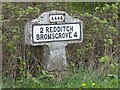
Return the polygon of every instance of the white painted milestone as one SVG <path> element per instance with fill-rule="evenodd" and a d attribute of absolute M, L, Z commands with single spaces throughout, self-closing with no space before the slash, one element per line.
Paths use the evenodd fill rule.
<path fill-rule="evenodd" d="M 60 41 L 73 40 L 80 40 L 81 38 L 81 28 L 80 23 L 70 23 L 68 24 L 53 24 L 49 25 L 45 24 L 46 25 L 42 25 L 36 24 L 38 25 L 33 25 L 32 31 L 33 35 L 32 34 L 33 40 L 34 43 L 43 42 L 56 41 Z"/>
<path fill-rule="evenodd" d="M 83 40 L 83 24 L 81 20 L 79 19 L 73 18 L 73 17 L 68 15 L 67 13 L 63 11 L 53 10 L 54 11 L 50 11 L 42 13 L 38 18 L 32 20 L 27 22 L 25 26 L 25 33 L 24 31 L 25 39 L 25 44 L 35 46 L 46 46 L 44 47 L 43 48 L 44 52 L 43 53 L 43 59 L 44 69 L 50 71 L 55 71 L 57 70 L 61 72 L 67 70 L 67 66 L 66 50 L 65 52 L 67 44 L 76 43 L 81 43 Z"/>

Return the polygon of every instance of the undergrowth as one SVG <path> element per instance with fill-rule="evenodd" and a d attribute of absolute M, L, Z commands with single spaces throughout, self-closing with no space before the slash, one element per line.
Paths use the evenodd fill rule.
<path fill-rule="evenodd" d="M 33 76 L 29 74 L 27 79 L 21 77 L 21 79 L 15 80 L 11 81 L 13 80 L 5 80 L 5 77 L 3 80 L 3 88 L 118 88 L 118 77 L 117 73 L 111 73 L 107 74 L 103 73 L 102 72 L 99 68 L 99 70 L 91 70 L 83 68 L 82 68 L 75 70 L 75 72 L 71 74 L 64 76 L 63 77 L 61 80 L 58 80 L 54 74 L 50 74 L 49 72 L 45 72 L 45 71 L 40 75 L 36 77 Z M 7 82 L 4 82 L 5 81 Z"/>

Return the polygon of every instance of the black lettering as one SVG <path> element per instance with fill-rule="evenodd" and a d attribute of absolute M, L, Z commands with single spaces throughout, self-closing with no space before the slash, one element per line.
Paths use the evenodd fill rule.
<path fill-rule="evenodd" d="M 65 33 L 65 30 L 66 26 L 63 26 L 63 29 Z"/>
<path fill-rule="evenodd" d="M 73 26 L 70 26 L 70 31 L 73 32 Z"/>
<path fill-rule="evenodd" d="M 69 33 L 70 28 L 69 30 L 69 25 L 68 27 L 67 25 L 66 29 Z"/>
<path fill-rule="evenodd" d="M 50 32 L 52 33 L 53 32 L 52 28 L 54 27 L 50 27 Z"/>
<path fill-rule="evenodd" d="M 45 41 L 47 38 L 47 34 L 45 34 L 44 37 Z"/>
<path fill-rule="evenodd" d="M 55 36 L 56 39 L 60 38 L 58 37 L 58 33 L 56 33 Z"/>
<path fill-rule="evenodd" d="M 46 33 L 49 33 L 49 27 L 46 27 Z"/>
<path fill-rule="evenodd" d="M 69 32 L 69 38 L 72 38 L 72 34 L 71 36 L 72 32 Z"/>
<path fill-rule="evenodd" d="M 63 33 L 62 36 L 62 38 L 65 38 L 65 33 Z"/>
<path fill-rule="evenodd" d="M 77 37 L 77 32 L 75 32 L 74 37 Z"/>
<path fill-rule="evenodd" d="M 54 32 L 52 35 L 52 39 L 54 39 Z"/>
<path fill-rule="evenodd" d="M 55 19 L 56 20 L 57 20 L 56 16 Z"/>
<path fill-rule="evenodd" d="M 68 33 L 66 33 L 66 38 L 68 38 Z"/>
<path fill-rule="evenodd" d="M 40 33 L 43 33 L 43 27 L 40 28 Z"/>
<path fill-rule="evenodd" d="M 43 39 L 43 34 L 40 34 L 40 39 Z"/>
<path fill-rule="evenodd" d="M 59 33 L 60 31 L 60 27 L 58 25 L 57 30 Z"/>
<path fill-rule="evenodd" d="M 59 34 L 59 38 L 62 38 L 62 36 L 60 32 Z"/>
<path fill-rule="evenodd" d="M 57 31 L 55 26 L 53 29 L 54 33 L 55 32 Z"/>
<path fill-rule="evenodd" d="M 51 34 L 48 34 L 48 39 L 51 39 Z"/>
<path fill-rule="evenodd" d="M 61 15 L 61 20 L 63 20 L 63 17 Z"/>
<path fill-rule="evenodd" d="M 39 40 L 39 34 L 36 34 L 36 40 Z"/>
<path fill-rule="evenodd" d="M 58 21 L 60 19 L 58 15 Z"/>
<path fill-rule="evenodd" d="M 52 20 L 55 20 L 53 18 L 52 16 Z"/>

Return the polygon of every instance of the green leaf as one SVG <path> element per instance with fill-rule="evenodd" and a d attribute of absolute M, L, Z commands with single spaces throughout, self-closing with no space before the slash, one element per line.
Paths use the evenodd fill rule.
<path fill-rule="evenodd" d="M 113 40 L 112 39 L 108 39 L 108 44 L 112 45 L 113 44 Z"/>
<path fill-rule="evenodd" d="M 106 63 L 110 61 L 110 57 L 108 56 L 103 56 L 105 57 L 101 57 L 99 60 L 99 62 L 104 63 Z"/>

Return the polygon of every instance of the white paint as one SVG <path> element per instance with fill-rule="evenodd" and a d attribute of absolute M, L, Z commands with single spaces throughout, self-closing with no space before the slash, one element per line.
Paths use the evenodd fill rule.
<path fill-rule="evenodd" d="M 60 22 L 64 21 L 65 18 L 64 15 L 50 15 L 49 18 L 50 22 Z"/>
<path fill-rule="evenodd" d="M 33 30 L 32 34 L 33 32 L 33 36 L 32 39 L 33 37 L 33 42 L 37 42 L 35 43 L 40 42 L 54 41 L 58 41 L 73 40 L 80 40 L 82 39 L 81 35 L 82 37 L 81 33 L 82 35 L 81 31 L 81 27 L 80 24 L 76 23 L 72 24 L 62 24 L 58 25 L 60 24 L 55 25 L 57 24 L 53 25 L 35 25 L 33 26 Z M 47 37 L 50 36 L 49 38 Z M 41 36 L 42 34 L 42 38 Z"/>

